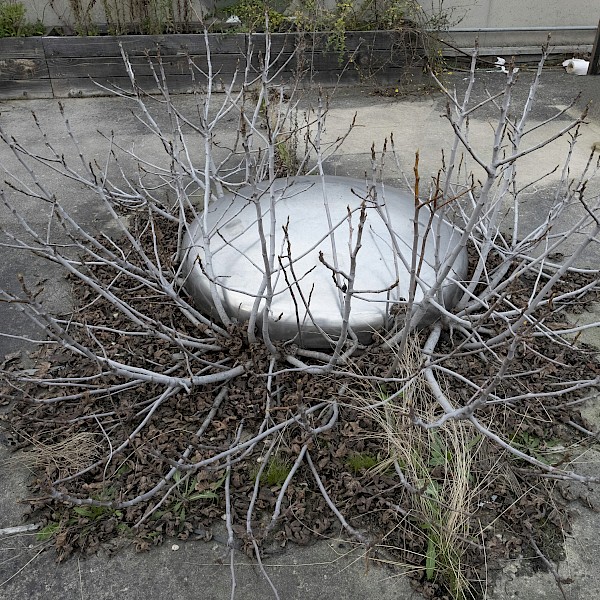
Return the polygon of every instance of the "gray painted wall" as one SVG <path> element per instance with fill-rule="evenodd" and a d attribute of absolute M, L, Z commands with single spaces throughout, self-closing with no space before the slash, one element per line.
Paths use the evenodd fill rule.
<path fill-rule="evenodd" d="M 600 19 L 600 0 L 446 0 L 442 3 L 446 9 L 453 11 L 454 17 L 462 19 L 454 27 L 459 29 L 472 28 L 513 28 L 517 27 L 544 28 L 543 31 L 514 32 L 510 31 L 478 34 L 481 46 L 534 46 L 544 44 L 548 32 L 551 31 L 551 45 L 580 47 L 593 44 L 596 29 Z M 452 35 L 460 45 L 472 46 L 475 33 L 469 32 L 456 32 Z M 585 27 L 593 29 L 581 30 L 549 30 L 558 27 Z M 431 0 L 420 0 L 424 8 L 431 6 Z"/>

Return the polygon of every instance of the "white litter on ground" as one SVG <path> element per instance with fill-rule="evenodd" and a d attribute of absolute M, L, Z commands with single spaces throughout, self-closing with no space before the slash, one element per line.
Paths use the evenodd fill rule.
<path fill-rule="evenodd" d="M 583 59 L 579 59 L 574 58 L 563 61 L 562 65 L 565 69 L 567 73 L 577 75 L 587 75 L 588 70 L 590 62 Z"/>

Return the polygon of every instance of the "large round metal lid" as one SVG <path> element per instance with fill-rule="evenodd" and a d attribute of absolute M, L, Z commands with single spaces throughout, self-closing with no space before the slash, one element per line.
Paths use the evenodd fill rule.
<path fill-rule="evenodd" d="M 415 237 L 413 195 L 397 189 L 379 186 L 370 192 L 365 180 L 328 176 L 324 178 L 306 176 L 276 180 L 269 188 L 267 183 L 241 189 L 235 194 L 228 194 L 209 205 L 208 209 L 189 225 L 183 269 L 187 289 L 199 307 L 216 317 L 209 273 L 214 273 L 215 292 L 228 315 L 239 322 L 247 321 L 256 302 L 261 315 L 266 306 L 265 268 L 264 248 L 269 264 L 272 297 L 268 313 L 269 332 L 272 339 L 293 342 L 305 347 L 326 347 L 337 340 L 342 324 L 349 275 L 354 272 L 354 292 L 350 306 L 349 325 L 362 343 L 372 342 L 372 333 L 389 325 L 391 309 L 408 298 L 413 244 Z M 436 281 L 436 267 L 443 263 L 458 241 L 459 233 L 447 222 L 431 217 L 429 208 L 419 210 L 418 242 L 419 283 L 415 298 L 418 303 L 427 287 Z M 461 251 L 443 288 L 443 301 L 447 308 L 454 304 L 458 289 L 455 282 L 466 278 L 467 254 Z M 356 250 L 362 206 L 365 216 L 360 248 Z M 261 228 L 265 245 L 261 243 Z"/>

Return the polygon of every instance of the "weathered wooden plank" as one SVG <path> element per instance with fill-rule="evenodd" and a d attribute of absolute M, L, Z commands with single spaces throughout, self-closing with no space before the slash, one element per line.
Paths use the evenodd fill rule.
<path fill-rule="evenodd" d="M 128 93 L 132 92 L 130 81 L 125 77 L 109 77 L 95 80 L 87 78 L 75 78 L 53 79 L 52 84 L 53 93 L 55 98 L 106 96 L 112 95 L 115 86 Z M 199 77 L 194 84 L 188 75 L 172 75 L 166 80 L 171 93 L 180 94 L 201 90 L 206 81 Z M 159 93 L 154 79 L 148 76 L 140 76 L 137 80 L 138 85 L 147 93 L 152 94 Z M 213 91 L 223 91 L 229 83 L 226 79 L 223 85 L 216 81 L 213 87 Z"/>
<path fill-rule="evenodd" d="M 377 71 L 388 68 L 405 68 L 411 66 L 424 66 L 424 61 L 422 57 L 415 55 L 413 56 L 410 50 L 396 49 L 392 51 L 388 50 L 360 50 L 351 58 L 358 69 L 363 70 Z"/>
<path fill-rule="evenodd" d="M 300 35 L 296 33 L 278 33 L 274 34 L 271 34 L 271 42 L 270 47 L 271 55 L 274 56 L 282 52 L 289 54 L 293 53 L 300 40 Z M 262 33 L 255 33 L 251 35 L 250 41 L 254 52 L 259 52 L 264 54 L 266 47 L 266 34 Z"/>
<path fill-rule="evenodd" d="M 45 57 L 42 37 L 28 37 L 14 38 L 0 38 L 0 58 L 5 60 L 10 59 L 21 59 L 25 58 L 34 59 L 41 59 Z"/>
<path fill-rule="evenodd" d="M 208 65 L 203 34 L 159 36 L 116 36 L 4 39 L 0 41 L 0 97 L 49 97 L 51 88 L 57 97 L 100 95 L 108 93 L 95 85 L 92 79 L 104 83 L 114 80 L 126 88 L 130 86 L 120 54 L 119 41 L 128 52 L 140 85 L 145 88 L 155 89 L 155 82 L 145 53 L 148 49 L 153 56 L 158 50 L 161 54 L 164 68 L 171 90 L 176 93 L 190 91 L 194 85 L 189 74 L 188 53 L 197 66 L 195 73 L 197 81 L 203 82 Z M 313 34 L 275 34 L 272 39 L 271 51 L 274 64 L 271 73 L 286 65 L 278 80 L 286 84 L 294 79 L 300 66 L 306 81 L 312 80 L 325 85 L 340 83 L 356 84 L 368 78 L 389 81 L 399 80 L 407 64 L 412 64 L 412 58 L 408 61 L 409 51 L 403 52 L 402 34 L 396 39 L 387 32 L 350 32 L 346 39 L 346 53 L 341 53 L 327 46 L 329 34 L 320 32 Z M 236 69 L 243 69 L 246 61 L 246 42 L 249 38 L 244 34 L 212 34 L 210 39 L 213 71 L 218 74 L 217 86 L 229 84 Z M 252 34 L 253 52 L 252 69 L 258 75 L 265 46 L 265 34 Z M 53 79 L 52 85 L 41 83 L 25 85 L 25 81 L 47 81 Z M 238 74 L 237 86 L 241 85 L 241 78 Z M 43 52 L 48 54 L 45 62 Z"/>
<path fill-rule="evenodd" d="M 339 47 L 336 32 L 323 32 L 276 34 L 271 34 L 271 54 L 277 53 L 282 51 L 292 53 L 298 45 L 303 44 L 307 51 L 331 52 L 337 54 L 350 52 L 362 47 L 379 50 L 388 50 L 394 47 L 401 46 L 415 47 L 419 43 L 418 36 L 413 30 L 399 31 L 366 31 L 346 32 L 343 47 Z M 257 50 L 264 51 L 266 44 L 266 34 L 252 34 L 252 43 Z"/>
<path fill-rule="evenodd" d="M 371 78 L 364 76 L 361 77 L 361 83 L 375 89 L 384 87 L 387 88 L 393 87 L 398 89 L 398 92 L 410 92 L 431 82 L 421 67 L 404 67 L 393 67 L 385 69 L 375 74 Z"/>
<path fill-rule="evenodd" d="M 8 80 L 47 79 L 49 76 L 45 59 L 41 58 L 11 58 L 5 59 L 0 54 L 0 81 Z"/>
<path fill-rule="evenodd" d="M 30 80 L 10 80 L 0 81 L 0 100 L 27 99 L 32 99 L 36 98 L 40 99 L 53 97 L 53 91 L 50 79 L 32 79 Z"/>
<path fill-rule="evenodd" d="M 168 55 L 185 54 L 203 55 L 207 54 L 204 36 L 200 34 L 179 34 L 175 35 L 99 36 L 77 37 L 44 37 L 44 49 L 48 58 L 69 57 L 112 57 L 121 56 L 119 43 L 130 56 L 142 56 L 147 52 L 154 53 L 158 50 L 162 54 Z M 211 54 L 243 54 L 246 44 L 246 34 L 209 34 L 209 40 Z"/>
<path fill-rule="evenodd" d="M 114 76 L 127 77 L 126 68 L 121 57 L 88 57 L 86 58 L 50 58 L 47 63 L 50 77 L 59 79 L 80 77 L 103 78 Z M 191 66 L 186 56 L 165 56 L 160 59 L 166 76 L 190 74 L 191 69 L 197 75 L 201 69 L 206 72 L 208 65 L 207 56 L 190 56 L 193 66 Z M 222 77 L 231 76 L 237 68 L 243 68 L 237 55 L 229 54 L 219 54 L 212 57 L 212 63 L 213 73 L 218 74 Z M 135 76 L 153 76 L 152 68 L 160 77 L 160 66 L 157 59 L 152 57 L 150 61 L 145 57 L 129 57 Z"/>
<path fill-rule="evenodd" d="M 361 48 L 349 56 L 333 52 L 306 51 L 295 56 L 286 67 L 287 71 L 292 72 L 299 68 L 303 71 L 317 72 L 328 71 L 342 72 L 348 70 L 355 70 L 359 72 L 372 74 L 388 68 L 403 67 L 408 64 L 415 65 L 420 63 L 419 59 L 407 56 L 406 52 L 399 50 L 381 49 L 383 50 L 365 48 Z M 274 61 L 272 71 L 283 65 L 285 60 L 290 55 L 284 55 Z M 256 58 L 253 62 L 254 69 L 258 70 L 259 62 Z"/>
<path fill-rule="evenodd" d="M 315 71 L 311 77 L 311 81 L 315 84 L 327 87 L 342 85 L 358 85 L 361 83 L 361 79 L 359 75 L 356 71 L 347 71 L 342 73 L 331 71 Z"/>
<path fill-rule="evenodd" d="M 405 62 L 405 56 L 398 53 L 393 54 L 388 50 L 379 50 L 361 49 L 349 61 L 343 56 L 335 52 L 309 52 L 299 53 L 286 67 L 290 74 L 302 64 L 302 69 L 314 72 L 327 71 L 339 71 L 347 69 L 372 72 L 383 68 L 387 65 L 398 66 Z M 105 78 L 112 76 L 126 77 L 127 73 L 121 57 L 89 57 L 87 58 L 52 58 L 47 61 L 50 77 L 61 79 L 75 77 Z M 213 72 L 225 77 L 231 76 L 237 68 L 243 69 L 244 63 L 240 56 L 229 54 L 215 54 L 212 58 Z M 161 60 L 166 75 L 184 75 L 190 72 L 188 58 L 184 56 L 163 56 Z M 129 57 L 136 76 L 152 76 L 152 71 L 147 57 Z M 196 67 L 195 72 L 200 69 L 206 72 L 208 65 L 206 56 L 192 56 L 191 59 Z M 284 54 L 274 61 L 272 72 L 278 67 L 283 66 L 290 55 Z M 253 68 L 255 73 L 259 73 L 260 59 L 256 54 L 253 58 Z M 158 62 L 154 57 L 152 63 L 158 72 Z"/>
<path fill-rule="evenodd" d="M 333 54 L 339 55 L 332 37 L 334 34 L 331 32 L 313 32 L 305 33 L 291 33 L 271 34 L 271 42 L 270 46 L 271 56 L 273 57 L 281 53 L 284 55 L 290 55 L 299 50 L 308 54 L 315 52 L 330 52 Z M 266 34 L 252 34 L 251 40 L 255 51 L 264 54 L 266 47 Z M 359 39 L 351 36 L 347 38 L 346 46 L 353 50 L 358 44 Z M 367 34 L 372 34 L 375 32 L 367 32 Z"/>
<path fill-rule="evenodd" d="M 345 44 L 348 52 L 364 46 L 372 49 L 381 50 L 389 50 L 395 47 L 407 47 L 414 48 L 421 45 L 419 38 L 418 33 L 410 29 L 399 31 L 378 31 L 346 32 Z"/>
<path fill-rule="evenodd" d="M 311 82 L 328 87 L 342 85 L 364 85 L 368 84 L 370 88 L 387 88 L 391 87 L 398 88 L 399 91 L 409 91 L 424 83 L 424 78 L 421 69 L 405 68 L 389 68 L 379 73 L 372 79 L 356 71 L 319 71 L 314 73 Z"/>
<path fill-rule="evenodd" d="M 203 34 L 178 34 L 180 35 L 163 36 L 158 45 L 161 53 L 171 55 L 184 53 L 195 55 L 207 55 L 206 41 Z M 230 54 L 245 55 L 247 43 L 247 38 L 246 34 L 208 34 L 209 46 L 211 55 L 220 54 Z M 135 39 L 130 42 L 135 44 Z"/>
<path fill-rule="evenodd" d="M 310 68 L 313 72 L 330 71 L 340 71 L 349 68 L 372 74 L 386 68 L 402 67 L 407 64 L 416 64 L 419 60 L 413 56 L 416 40 L 411 32 L 392 32 L 371 31 L 367 32 L 351 32 L 347 34 L 345 50 L 339 51 L 329 45 L 328 33 L 304 34 L 279 34 L 274 37 L 271 47 L 271 55 L 273 62 L 272 71 L 289 61 L 287 68 L 294 71 L 301 64 L 303 69 Z M 265 35 L 257 34 L 252 37 L 256 49 L 265 50 Z M 258 69 L 263 54 L 258 51 L 253 57 L 253 66 Z M 301 44 L 297 48 L 294 44 Z"/>

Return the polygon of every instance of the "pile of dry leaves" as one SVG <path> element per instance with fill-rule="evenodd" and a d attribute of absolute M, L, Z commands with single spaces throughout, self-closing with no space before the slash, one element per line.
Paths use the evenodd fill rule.
<path fill-rule="evenodd" d="M 252 555 L 256 543 L 263 554 L 278 552 L 290 542 L 307 545 L 320 536 L 346 535 L 306 461 L 301 461 L 291 480 L 286 482 L 305 446 L 329 498 L 351 526 L 368 539 L 367 556 L 410 572 L 416 587 L 427 597 L 479 597 L 486 577 L 506 559 L 524 556 L 540 559 L 533 565 L 544 566 L 536 547 L 550 560 L 560 559 L 563 532 L 569 530 L 567 483 L 541 477 L 528 465 L 462 424 L 449 424 L 440 429 L 424 431 L 411 423 L 411 415 L 430 413 L 433 402 L 423 390 L 397 396 L 392 405 L 376 411 L 367 407 L 397 391 L 397 383 L 380 383 L 394 357 L 389 349 L 377 346 L 352 358 L 344 373 L 310 374 L 291 369 L 270 370 L 270 354 L 260 345 L 250 346 L 241 328 L 205 356 L 208 372 L 220 364 L 253 364 L 229 384 L 216 405 L 222 383 L 180 392 L 168 398 L 122 453 L 111 455 L 112 449 L 131 434 L 161 388 L 153 382 L 128 382 L 99 370 L 98 365 L 55 345 L 35 352 L 31 369 L 12 356 L 3 365 L 2 397 L 13 403 L 4 426 L 14 443 L 15 459 L 32 467 L 29 517 L 43 525 L 39 536 L 51 539 L 60 561 L 75 553 L 90 554 L 102 547 L 116 551 L 126 541 L 143 551 L 170 538 L 207 539 L 228 509 L 238 549 Z M 544 397 L 567 372 L 570 381 L 600 373 L 597 357 L 590 349 L 556 345 L 541 336 L 522 343 L 497 395 L 537 394 L 540 398 L 510 405 L 490 403 L 479 416 L 514 446 L 549 464 L 565 464 L 591 439 L 584 431 L 592 429 L 579 414 L 578 394 Z M 88 288 L 74 282 L 75 314 L 96 327 L 95 336 L 113 355 L 134 364 L 185 369 L 176 347 L 168 342 L 115 335 L 114 330 L 131 330 L 132 324 Z M 190 464 L 224 452 L 248 433 L 261 430 L 267 412 L 270 427 L 284 422 L 301 409 L 310 425 L 296 420 L 234 460 L 218 460 L 198 472 L 182 472 L 158 493 L 127 507 L 112 507 L 149 493 L 188 448 Z M 199 334 L 161 298 L 155 298 L 107 272 L 104 279 L 137 306 L 187 333 Z M 484 386 L 491 366 L 477 353 L 448 358 L 446 364 Z M 309 413 L 312 406 L 335 398 L 340 412 L 334 427 L 316 435 L 311 433 L 330 413 Z M 60 494 L 97 499 L 99 505 L 65 503 L 48 493 L 52 485 Z M 522 290 L 513 289 L 513 304 L 527 298 L 528 280 L 521 280 Z M 469 401 L 466 388 L 449 390 L 456 404 Z M 401 485 L 390 456 L 395 455 L 410 485 Z M 449 335 L 435 351 L 451 356 L 454 341 Z M 159 241 L 170 237 L 168 223 L 156 228 Z M 47 378 L 62 378 L 64 385 L 46 385 Z M 230 490 L 230 508 L 226 508 L 225 485 Z M 165 243 L 165 261 L 173 254 Z M 451 545 L 443 538 L 452 529 Z M 78 378 L 76 390 L 68 378 Z"/>

